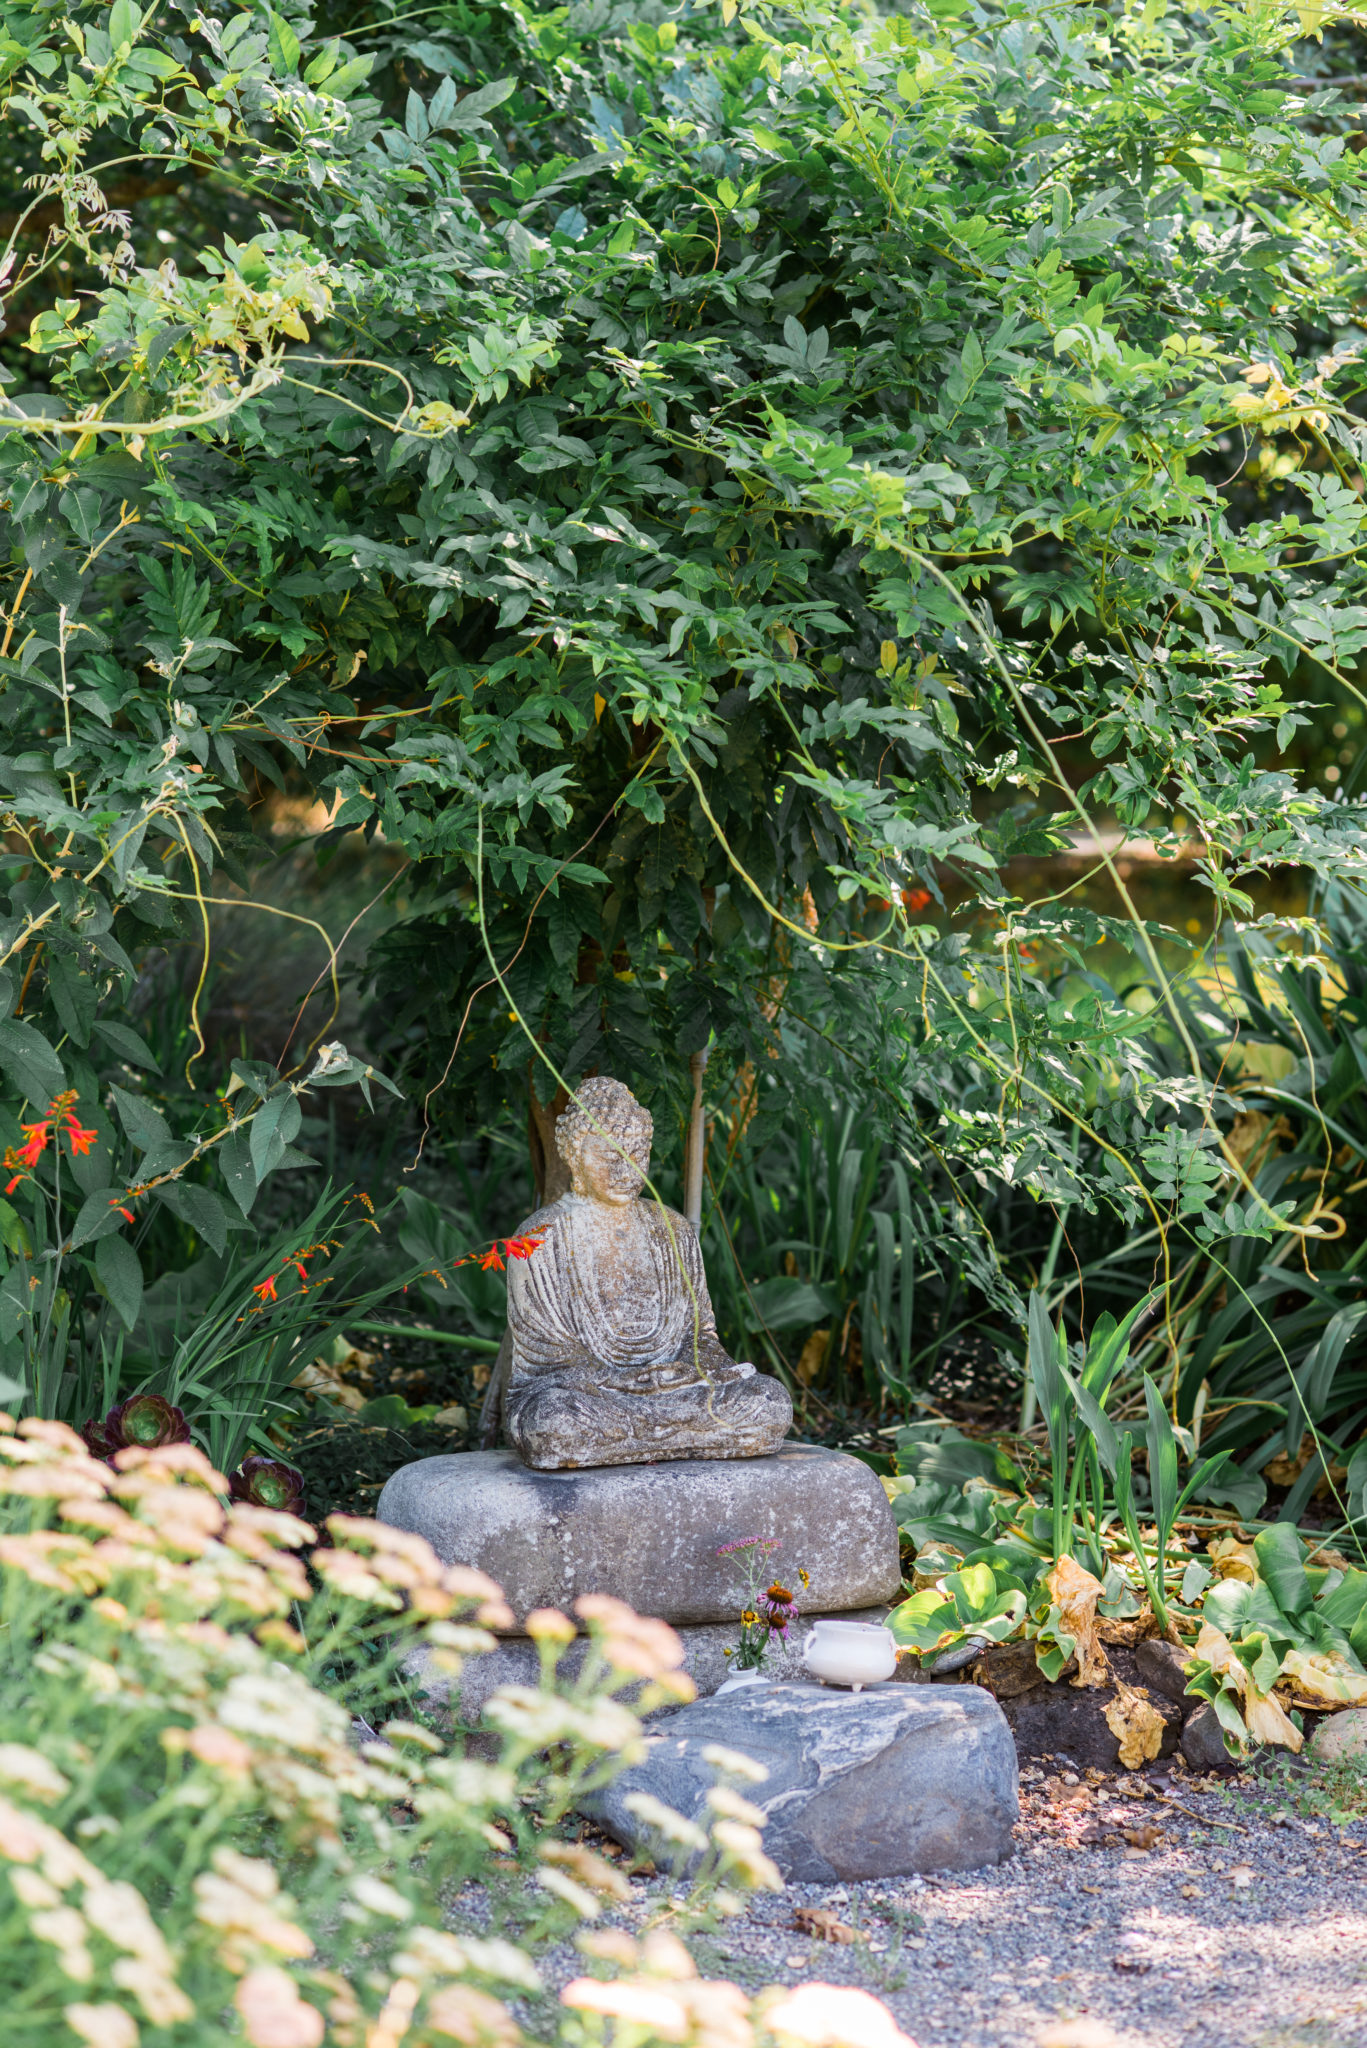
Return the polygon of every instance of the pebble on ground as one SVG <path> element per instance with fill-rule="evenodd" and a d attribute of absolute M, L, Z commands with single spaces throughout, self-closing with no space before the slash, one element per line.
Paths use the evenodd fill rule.
<path fill-rule="evenodd" d="M 1297 1816 L 1282 1792 L 1245 1778 L 1232 1787 L 1176 1774 L 1079 1772 L 1061 1760 L 1023 1771 L 1015 1853 L 1002 1866 L 972 1873 L 819 1886 L 789 1883 L 781 1894 L 751 1894 L 743 1915 L 687 1939 L 701 1971 L 747 1988 L 815 1980 L 864 1988 L 882 1997 L 919 2048 L 1367 2048 L 1367 1815 L 1345 1826 Z M 632 1879 L 633 1899 L 611 1917 L 631 1930 L 668 1914 L 674 1887 L 658 1876 Z M 822 1908 L 856 1936 L 854 1941 L 814 1939 L 793 1924 L 803 1907 Z M 566 1942 L 547 1972 L 555 1988 L 583 1970 L 583 1958 Z"/>

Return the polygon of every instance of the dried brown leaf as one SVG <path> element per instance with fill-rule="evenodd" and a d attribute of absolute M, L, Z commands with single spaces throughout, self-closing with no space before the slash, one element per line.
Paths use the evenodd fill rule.
<path fill-rule="evenodd" d="M 800 1907 L 795 1910 L 792 1923 L 793 1928 L 813 1939 L 842 1944 L 853 1944 L 868 1939 L 865 1934 L 842 1921 L 828 1909 L 812 1907 Z"/>
<path fill-rule="evenodd" d="M 1069 1556 L 1058 1560 L 1045 1580 L 1052 1604 L 1057 1607 L 1063 1629 L 1075 1639 L 1078 1670 L 1071 1682 L 1074 1686 L 1095 1688 L 1109 1683 L 1109 1666 L 1097 1634 L 1096 1607 L 1104 1591 L 1104 1585 Z"/>
<path fill-rule="evenodd" d="M 1166 1723 L 1143 1690 L 1127 1686 L 1116 1680 L 1116 1698 L 1104 1708 L 1104 1718 L 1119 1743 L 1120 1763 L 1129 1771 L 1159 1756 Z"/>

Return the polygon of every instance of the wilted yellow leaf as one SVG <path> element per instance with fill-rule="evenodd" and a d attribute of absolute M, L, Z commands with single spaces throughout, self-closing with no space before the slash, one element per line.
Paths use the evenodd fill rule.
<path fill-rule="evenodd" d="M 1226 1536 L 1215 1539 L 1208 1546 L 1208 1557 L 1218 1577 L 1222 1579 L 1233 1578 L 1249 1584 L 1255 1583 L 1258 1577 L 1256 1552 L 1251 1544 L 1242 1543 L 1234 1537 Z"/>
<path fill-rule="evenodd" d="M 830 1335 L 829 1329 L 819 1329 L 811 1333 L 806 1340 L 795 1371 L 800 1384 L 810 1386 L 815 1380 L 824 1362 Z M 892 1489 L 888 1490 L 892 1498 Z"/>
<path fill-rule="evenodd" d="M 1165 1725 L 1163 1717 L 1142 1693 L 1117 1681 L 1115 1699 L 1104 1709 L 1104 1718 L 1120 1745 L 1120 1763 L 1129 1771 L 1159 1756 Z"/>
<path fill-rule="evenodd" d="M 1045 1580 L 1052 1604 L 1057 1607 L 1063 1629 L 1075 1639 L 1078 1671 L 1072 1681 L 1075 1686 L 1100 1687 L 1110 1681 L 1109 1665 L 1097 1636 L 1096 1606 L 1104 1591 L 1103 1584 L 1071 1558 L 1065 1557 L 1058 1560 Z"/>
<path fill-rule="evenodd" d="M 1262 1694 L 1254 1683 L 1251 1674 L 1236 1655 L 1228 1639 L 1209 1622 L 1203 1621 L 1192 1659 L 1209 1663 L 1214 1672 L 1230 1681 L 1240 1696 L 1242 1715 L 1250 1737 L 1255 1742 L 1287 1747 L 1294 1753 L 1300 1753 L 1304 1738 L 1275 1698 Z"/>
<path fill-rule="evenodd" d="M 1331 1704 L 1360 1706 L 1367 1703 L 1367 1675 L 1354 1671 L 1341 1656 L 1328 1652 L 1307 1653 L 1292 1649 L 1287 1652 L 1282 1662 L 1282 1676 L 1293 1680 L 1299 1692 Z"/>

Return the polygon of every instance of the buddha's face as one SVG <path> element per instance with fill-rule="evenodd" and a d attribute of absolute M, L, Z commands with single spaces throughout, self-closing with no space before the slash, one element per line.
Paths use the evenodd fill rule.
<path fill-rule="evenodd" d="M 615 1205 L 627 1205 L 636 1199 L 644 1183 L 649 1165 L 649 1141 L 636 1137 L 620 1148 L 590 1130 L 580 1137 L 568 1161 L 574 1193 L 591 1199 Z"/>

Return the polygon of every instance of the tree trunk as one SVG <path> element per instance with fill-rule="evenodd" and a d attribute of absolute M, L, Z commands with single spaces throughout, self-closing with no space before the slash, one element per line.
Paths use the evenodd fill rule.
<path fill-rule="evenodd" d="M 556 1120 L 567 1105 L 568 1098 L 564 1089 L 560 1087 L 549 1105 L 541 1105 L 535 1089 L 532 1068 L 529 1062 L 528 1075 L 528 1135 L 530 1156 L 539 1207 L 552 1202 L 568 1191 L 570 1184 L 569 1172 L 555 1147 L 554 1130 Z"/>
<path fill-rule="evenodd" d="M 693 1097 L 686 1138 L 684 1177 L 684 1215 L 695 1231 L 700 1231 L 706 1154 L 706 1119 L 703 1093 L 704 1079 L 710 1049 L 705 1047 L 693 1053 L 689 1059 L 693 1085 Z"/>

